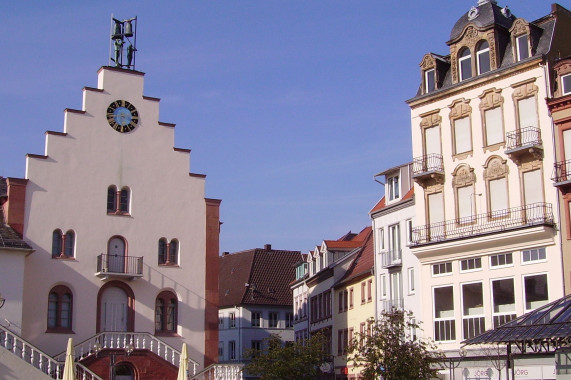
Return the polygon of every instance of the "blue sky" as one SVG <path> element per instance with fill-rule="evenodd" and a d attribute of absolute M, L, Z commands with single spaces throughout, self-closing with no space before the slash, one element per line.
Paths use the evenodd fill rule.
<path fill-rule="evenodd" d="M 446 2 L 362 0 L 164 1 L 5 1 L 0 3 L 0 76 L 0 108 L 4 116 L 0 129 L 0 176 L 24 177 L 26 153 L 43 154 L 45 130 L 63 131 L 63 109 L 81 107 L 83 86 L 96 87 L 97 70 L 108 63 L 110 14 L 122 19 L 138 16 L 137 70 L 145 72 L 145 95 L 161 98 L 160 121 L 176 123 L 175 147 L 192 149 L 191 172 L 207 174 L 206 197 L 222 199 L 220 251 L 237 251 L 272 244 L 274 248 L 308 251 L 325 239 L 334 239 L 351 230 L 356 232 L 370 224 L 368 212 L 383 195 L 384 188 L 372 180 L 375 173 L 411 160 L 409 109 L 404 101 L 415 95 L 420 79 L 419 63 L 426 52 L 448 54 L 446 43 L 453 24 L 478 0 L 459 0 Z M 522 0 L 507 4 L 516 16 L 534 20 L 550 13 L 550 0 Z"/>

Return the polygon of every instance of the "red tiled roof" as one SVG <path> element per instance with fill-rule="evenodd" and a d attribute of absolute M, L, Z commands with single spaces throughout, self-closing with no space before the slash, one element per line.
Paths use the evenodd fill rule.
<path fill-rule="evenodd" d="M 378 211 L 383 209 L 387 206 L 386 203 L 384 195 L 383 198 L 373 207 L 369 213 L 372 214 Z M 411 188 L 400 200 L 399 202 L 402 202 L 412 198 L 414 194 L 414 188 Z"/>
<path fill-rule="evenodd" d="M 367 237 L 372 227 L 365 227 L 362 231 L 357 234 L 350 232 L 337 240 L 324 240 L 324 244 L 326 245 L 328 249 L 354 249 L 362 246 L 363 242 Z"/>
<path fill-rule="evenodd" d="M 303 258 L 300 251 L 272 250 L 261 249 L 257 248 L 220 257 L 219 288 L 219 306 L 224 307 L 243 304 L 274 305 L 292 305 L 292 292 L 289 285 L 295 278 L 295 264 L 300 262 Z"/>
<path fill-rule="evenodd" d="M 367 236 L 364 242 L 363 247 L 359 253 L 355 257 L 349 268 L 346 272 L 344 276 L 340 279 L 336 285 L 340 285 L 362 277 L 364 275 L 370 275 L 371 271 L 374 267 L 374 251 L 373 236 L 371 227 L 367 227 Z"/>

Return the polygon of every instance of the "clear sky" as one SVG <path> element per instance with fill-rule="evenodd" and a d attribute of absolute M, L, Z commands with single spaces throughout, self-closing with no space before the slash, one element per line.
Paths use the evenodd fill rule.
<path fill-rule="evenodd" d="M 448 54 L 447 42 L 452 25 L 478 0 L 431 1 L 341 0 L 100 1 L 1 1 L 0 6 L 0 108 L 3 120 L 0 126 L 0 176 L 25 177 L 25 153 L 44 154 L 44 131 L 63 131 L 63 109 L 81 109 L 83 86 L 97 86 L 97 70 L 108 63 L 110 15 L 123 19 L 138 16 L 136 69 L 145 73 L 145 95 L 161 98 L 160 121 L 175 123 L 175 147 L 191 149 L 191 172 L 207 174 L 206 197 L 221 199 L 221 251 L 233 252 L 270 244 L 275 248 L 308 251 L 325 239 L 336 239 L 350 230 L 357 232 L 371 223 L 368 212 L 382 196 L 385 189 L 373 180 L 373 174 L 411 160 L 409 109 L 404 101 L 414 96 L 420 81 L 419 63 L 426 52 Z M 506 4 L 516 16 L 532 21 L 549 13 L 551 0 L 519 0 Z M 568 1 L 559 3 L 570 9 Z"/>

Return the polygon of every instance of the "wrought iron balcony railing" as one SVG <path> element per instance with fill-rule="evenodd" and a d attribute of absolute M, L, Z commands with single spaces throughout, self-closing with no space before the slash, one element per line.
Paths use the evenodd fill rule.
<path fill-rule="evenodd" d="M 97 258 L 97 275 L 108 277 L 112 276 L 131 277 L 143 277 L 143 257 L 138 257 L 118 255 L 114 255 L 100 254 Z"/>
<path fill-rule="evenodd" d="M 559 186 L 571 183 L 571 160 L 564 161 L 555 163 L 552 178 L 554 182 L 554 186 Z"/>
<path fill-rule="evenodd" d="M 432 243 L 493 233 L 539 225 L 554 225 L 554 221 L 552 209 L 552 205 L 548 203 L 536 203 L 528 205 L 480 214 L 469 217 L 461 218 L 435 223 L 428 225 L 413 227 L 413 240 L 411 245 L 415 246 Z"/>
<path fill-rule="evenodd" d="M 382 263 L 382 267 L 384 268 L 388 268 L 402 265 L 402 252 L 400 248 L 393 248 L 388 251 L 384 252 L 381 253 Z"/>
<path fill-rule="evenodd" d="M 413 173 L 413 178 L 417 178 L 426 176 L 434 174 L 443 174 L 444 171 L 442 154 L 430 154 L 414 158 L 413 161 L 412 171 Z"/>
<path fill-rule="evenodd" d="M 394 310 L 392 309 L 402 310 L 404 307 L 404 302 L 403 298 L 399 298 L 395 299 L 385 300 L 383 302 L 383 310 L 386 312 L 390 312 Z"/>
<path fill-rule="evenodd" d="M 528 126 L 530 127 L 527 127 L 515 130 L 506 134 L 507 140 L 506 149 L 506 153 L 512 153 L 516 151 L 521 150 L 527 149 L 535 147 L 541 147 L 542 145 L 541 130 L 537 127 Z"/>

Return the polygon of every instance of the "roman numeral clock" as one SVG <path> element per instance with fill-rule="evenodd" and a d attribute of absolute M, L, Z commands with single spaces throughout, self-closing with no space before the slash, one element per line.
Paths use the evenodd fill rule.
<path fill-rule="evenodd" d="M 117 131 L 123 133 L 130 132 L 137 126 L 139 119 L 138 111 L 132 104 L 124 100 L 116 100 L 109 105 L 107 109 L 107 119 L 110 126 Z"/>

